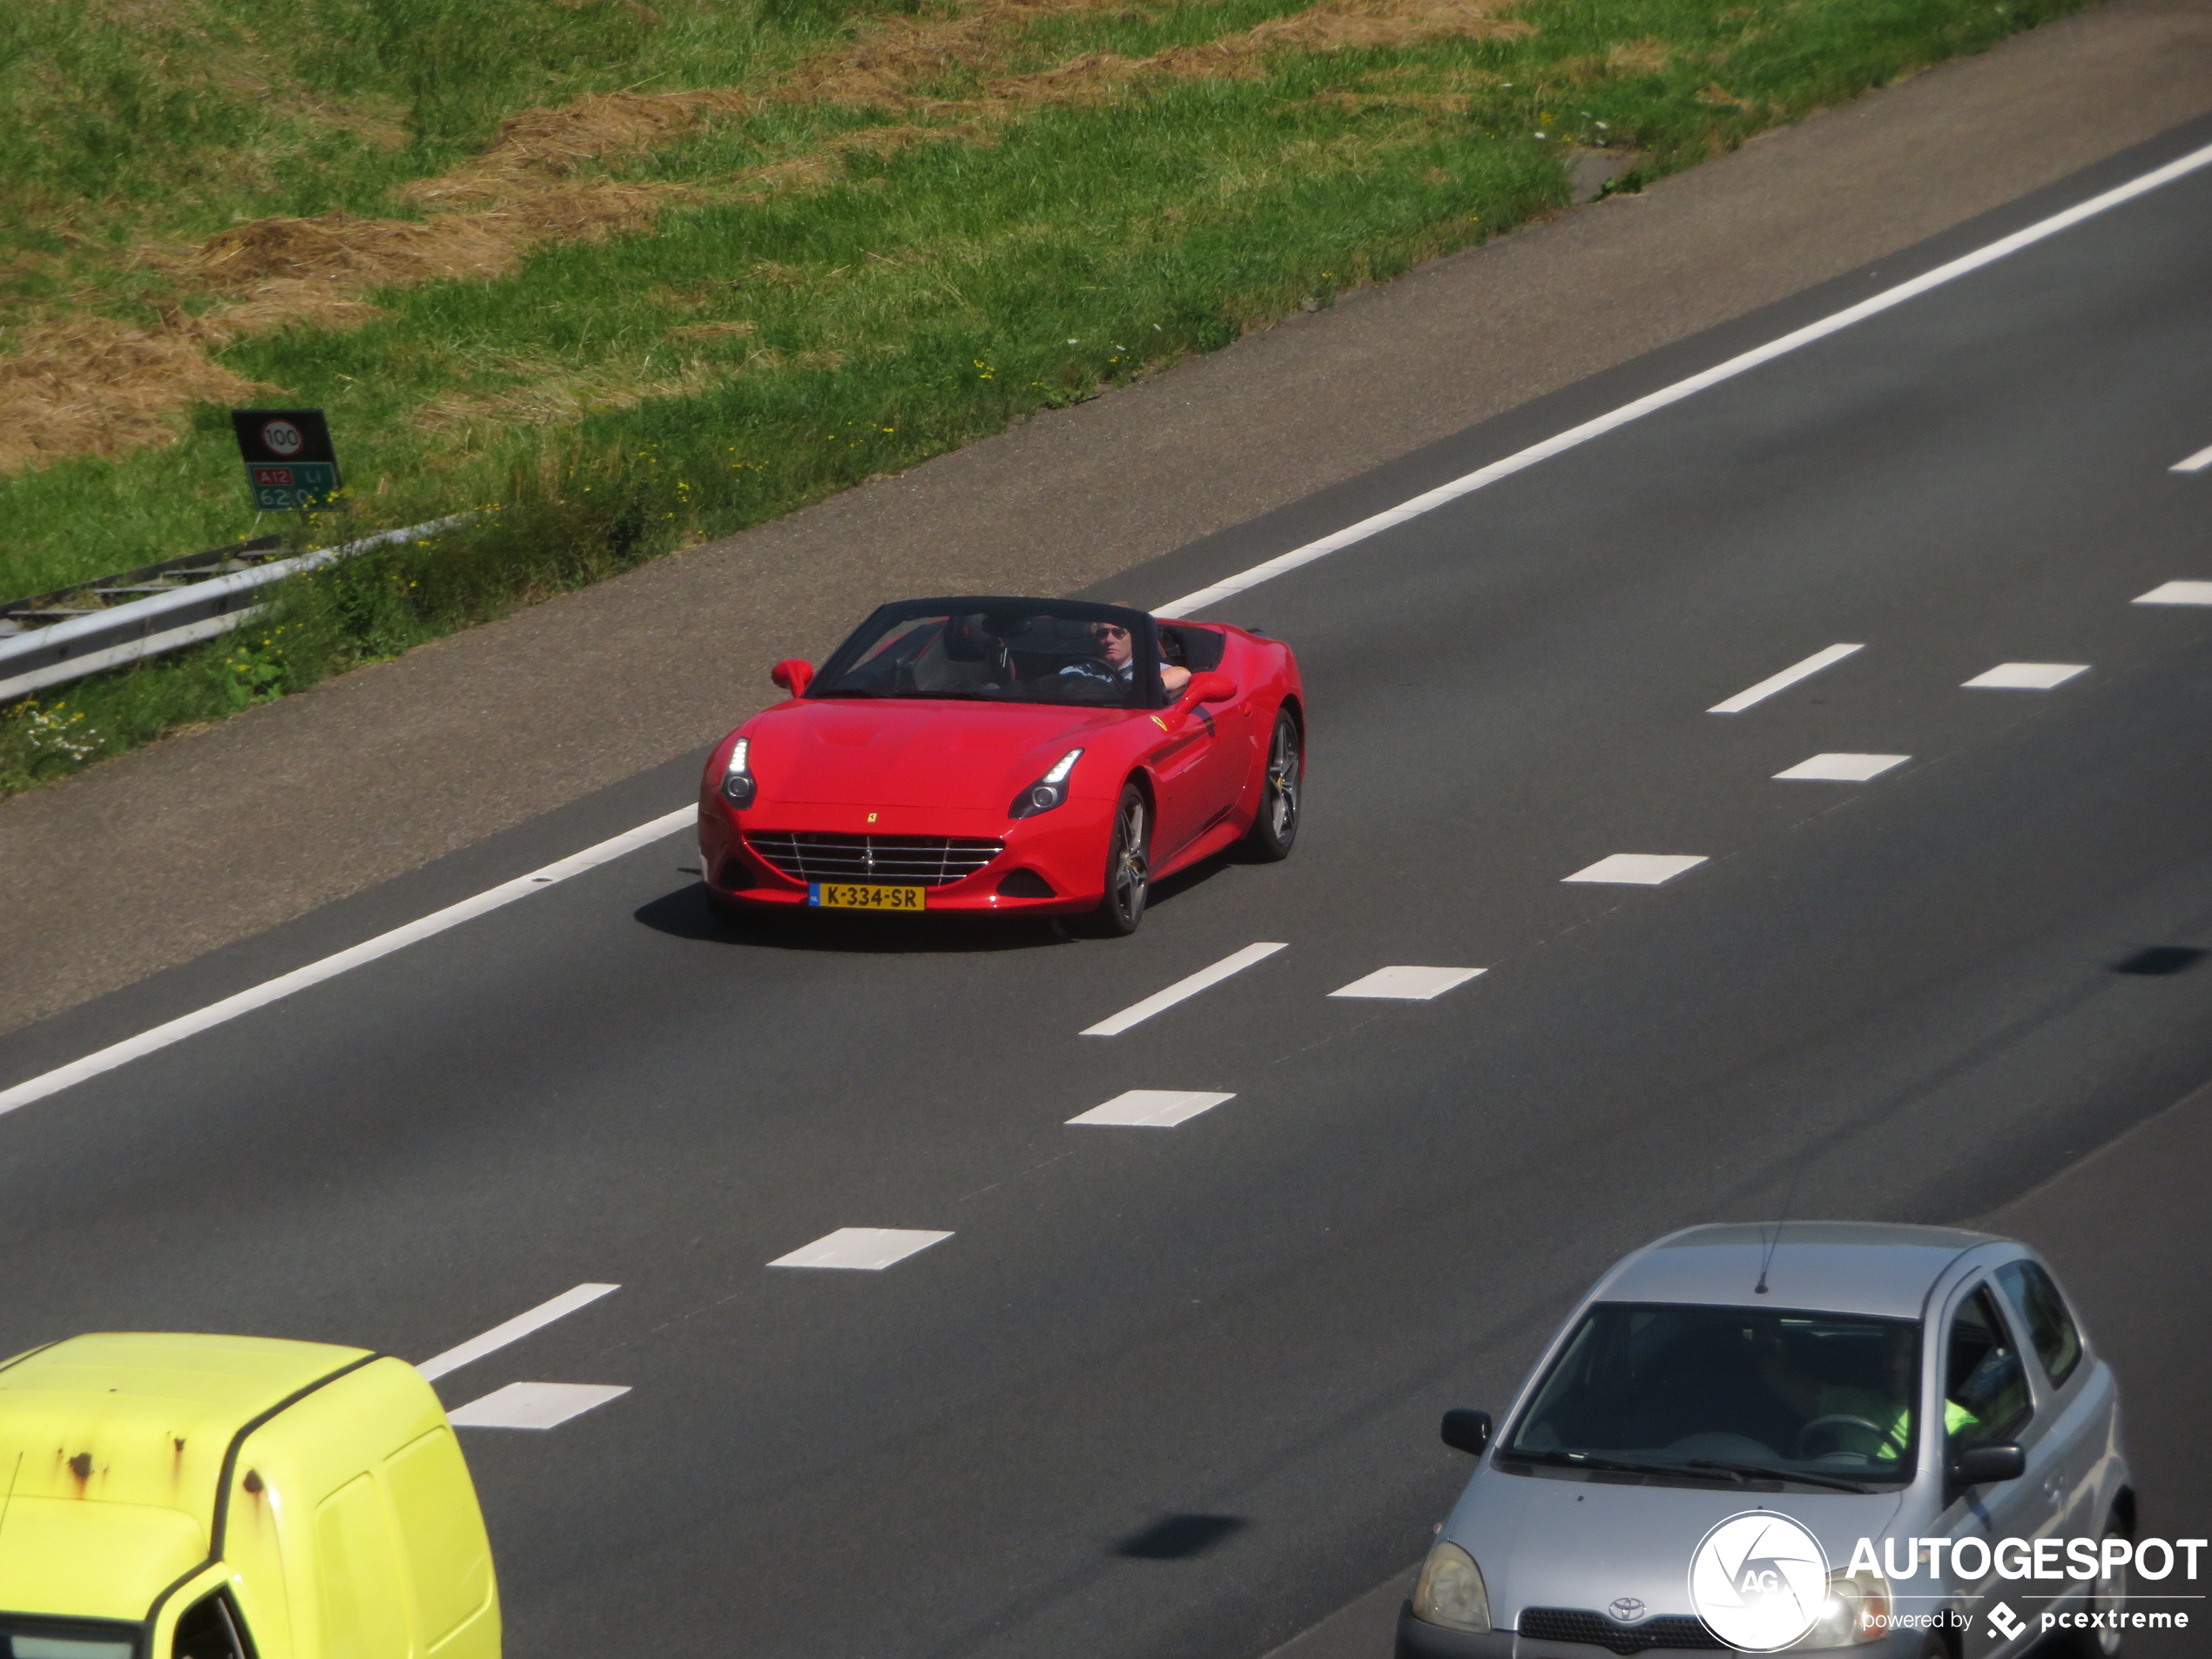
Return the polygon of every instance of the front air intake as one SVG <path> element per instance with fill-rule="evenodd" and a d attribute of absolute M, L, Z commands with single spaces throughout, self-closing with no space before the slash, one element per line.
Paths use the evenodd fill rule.
<path fill-rule="evenodd" d="M 993 840 L 921 836 L 845 835 L 818 833 L 749 830 L 745 839 L 756 855 L 797 882 L 881 883 L 941 887 L 979 872 L 1003 851 L 1003 842 Z"/>

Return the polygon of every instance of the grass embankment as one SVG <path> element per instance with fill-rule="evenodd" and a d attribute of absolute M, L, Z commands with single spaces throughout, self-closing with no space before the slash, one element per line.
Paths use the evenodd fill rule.
<path fill-rule="evenodd" d="M 327 408 L 352 489 L 348 530 L 496 507 L 441 545 L 375 555 L 297 586 L 266 630 L 0 714 L 0 789 L 22 785 L 637 562 L 688 537 L 726 532 L 919 460 L 1511 226 L 1565 201 L 1567 164 L 1588 147 L 1633 151 L 1646 178 L 1722 152 L 1757 131 L 2067 10 L 2077 0 L 1786 0 L 1725 7 L 1704 0 L 952 0 L 919 10 L 840 9 L 824 0 L 93 0 L 0 17 L 0 594 L 29 592 L 264 529 L 248 509 L 224 410 L 248 400 Z"/>

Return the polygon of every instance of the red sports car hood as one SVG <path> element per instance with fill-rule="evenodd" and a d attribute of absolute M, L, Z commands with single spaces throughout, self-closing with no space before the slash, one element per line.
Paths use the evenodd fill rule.
<path fill-rule="evenodd" d="M 802 700 L 766 711 L 745 728 L 752 742 L 750 763 L 764 801 L 908 807 L 1003 807 L 1065 752 L 1131 717 L 1130 711 L 1035 705 L 887 699 Z"/>

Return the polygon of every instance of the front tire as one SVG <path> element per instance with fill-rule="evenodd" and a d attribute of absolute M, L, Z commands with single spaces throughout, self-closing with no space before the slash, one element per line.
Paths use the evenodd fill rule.
<path fill-rule="evenodd" d="M 2085 1609 L 2095 1613 L 2124 1614 L 2128 1600 L 2128 1569 L 2123 1568 L 2108 1579 L 2102 1577 L 2091 1581 Z M 2123 1633 L 2116 1629 L 2074 1631 L 2070 1652 L 2082 1659 L 2115 1659 L 2123 1648 Z M 2133 1535 L 2118 1508 L 2108 1516 L 2103 1535 L 2107 1538 L 2128 1537 Z"/>
<path fill-rule="evenodd" d="M 1124 786 L 1115 813 L 1107 855 L 1104 895 L 1094 918 L 1101 932 L 1123 937 L 1133 934 L 1140 925 L 1149 898 L 1151 822 L 1150 804 L 1142 787 L 1133 782 Z"/>
<path fill-rule="evenodd" d="M 1289 855 L 1297 836 L 1302 807 L 1303 764 L 1303 738 L 1294 715 L 1286 708 L 1278 710 L 1269 744 L 1258 808 L 1245 842 L 1248 856 L 1257 862 L 1279 861 Z"/>

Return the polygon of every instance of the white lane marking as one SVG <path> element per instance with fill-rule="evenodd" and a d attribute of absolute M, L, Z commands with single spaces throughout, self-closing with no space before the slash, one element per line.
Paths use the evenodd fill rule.
<path fill-rule="evenodd" d="M 436 1379 L 511 1344 L 617 1290 L 618 1285 L 588 1283 L 578 1285 L 463 1343 L 418 1365 L 415 1369 L 427 1379 Z"/>
<path fill-rule="evenodd" d="M 1565 878 L 1561 881 L 1657 886 L 1669 880 L 1708 860 L 1703 855 L 1662 855 L 1635 853 L 1620 853 L 1608 856 Z"/>
<path fill-rule="evenodd" d="M 1293 550 L 1156 609 L 1155 614 L 1170 617 L 1189 615 L 1434 509 L 1534 465 L 1931 291 L 2211 164 L 2212 145 L 2208 145 L 1868 299 L 1316 541 Z"/>
<path fill-rule="evenodd" d="M 1487 971 L 1484 969 L 1412 966 L 1389 966 L 1379 969 L 1329 994 L 1332 997 L 1413 1000 L 1430 1000 Z"/>
<path fill-rule="evenodd" d="M 525 875 L 521 876 L 409 923 L 1 1091 L 0 1113 L 10 1111 L 388 954 L 656 841 L 696 820 L 697 806 L 687 806 Z"/>
<path fill-rule="evenodd" d="M 455 1426 L 546 1431 L 631 1391 L 625 1386 L 517 1381 L 449 1412 L 447 1420 Z"/>
<path fill-rule="evenodd" d="M 1283 942 L 1259 942 L 1248 946 L 1082 1031 L 1079 1035 L 1114 1036 L 1286 948 Z"/>
<path fill-rule="evenodd" d="M 954 1235 L 950 1231 L 849 1227 L 840 1229 L 767 1264 L 772 1267 L 881 1271 Z"/>
<path fill-rule="evenodd" d="M 1709 709 L 1708 713 L 1733 714 L 1745 710 L 1864 649 L 1862 644 L 1838 644 L 1831 645 Z"/>
<path fill-rule="evenodd" d="M 2212 447 L 2208 447 L 2174 464 L 2168 470 L 2178 473 L 2193 473 L 2204 470 L 2212 465 Z"/>
<path fill-rule="evenodd" d="M 1911 759 L 1909 755 L 1839 752 L 1825 752 L 1814 755 L 1773 776 L 1777 780 L 1865 782 Z"/>
<path fill-rule="evenodd" d="M 2193 580 L 2174 580 L 2134 598 L 2131 603 L 2138 604 L 2190 605 L 2212 605 L 2212 581 Z"/>
<path fill-rule="evenodd" d="M 1961 684 L 1965 689 L 2050 690 L 2087 671 L 2089 664 L 2010 662 L 1999 664 Z"/>
<path fill-rule="evenodd" d="M 1127 1091 L 1065 1122 L 1071 1125 L 1172 1128 L 1236 1097 L 1231 1093 L 1137 1089 Z"/>

